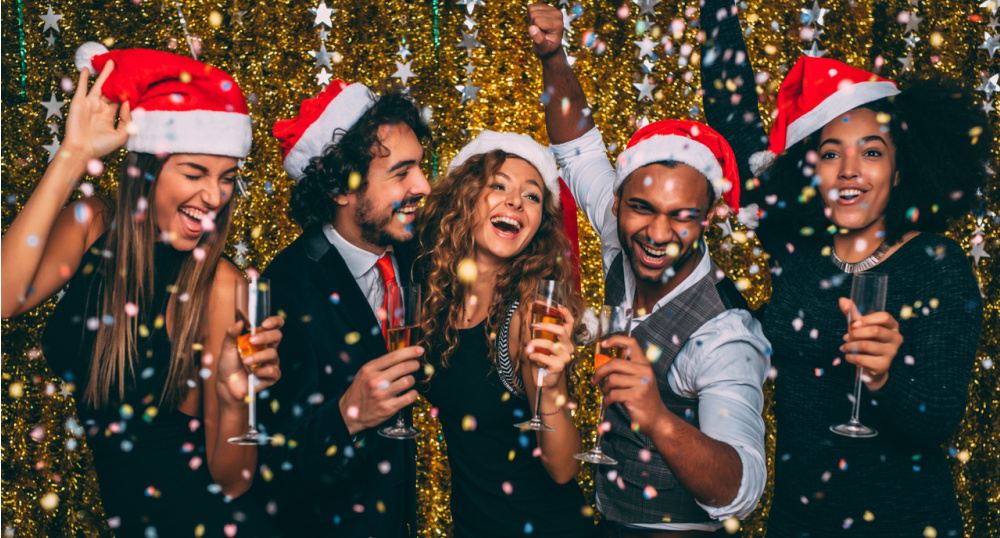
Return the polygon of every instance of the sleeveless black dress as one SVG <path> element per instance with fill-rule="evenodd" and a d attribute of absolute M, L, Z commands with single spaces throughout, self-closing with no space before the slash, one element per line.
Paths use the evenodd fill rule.
<path fill-rule="evenodd" d="M 77 416 L 92 451 L 106 517 L 115 535 L 120 537 L 226 536 L 227 526 L 239 536 L 275 536 L 264 508 L 249 495 L 228 500 L 213 482 L 208 469 L 203 420 L 159 405 L 160 394 L 166 381 L 172 345 L 163 322 L 169 293 L 166 288 L 174 283 L 189 252 L 180 252 L 158 242 L 153 253 L 154 281 L 152 308 L 138 311 L 138 322 L 148 329 L 148 336 L 139 335 L 135 369 L 126 373 L 125 399 L 119 401 L 117 387 L 111 387 L 111 402 L 105 409 L 91 409 L 82 400 L 88 382 L 96 330 L 103 323 L 125 322 L 126 312 L 101 319 L 103 265 L 102 238 L 85 254 L 80 267 L 47 323 L 42 342 L 43 352 L 54 373 L 75 386 Z"/>
<path fill-rule="evenodd" d="M 580 538 L 595 535 L 592 517 L 584 515 L 587 504 L 575 480 L 560 485 L 553 481 L 534 452 L 537 447 L 535 431 L 520 432 L 513 424 L 529 419 L 533 413 L 527 400 L 508 389 L 489 360 L 489 345 L 484 322 L 475 327 L 459 331 L 460 343 L 447 368 L 438 368 L 421 393 L 437 408 L 445 439 L 452 477 L 451 507 L 455 538 L 508 538 L 520 536 Z M 503 330 L 497 340 L 505 339 Z"/>

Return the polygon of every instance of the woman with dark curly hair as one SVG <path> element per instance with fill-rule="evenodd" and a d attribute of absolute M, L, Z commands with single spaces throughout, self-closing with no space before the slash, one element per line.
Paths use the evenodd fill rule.
<path fill-rule="evenodd" d="M 573 337 L 585 331 L 576 324 L 584 305 L 578 294 L 566 297 L 562 325 L 540 324 L 536 326 L 557 336 L 556 342 L 531 337 L 530 307 L 540 280 L 571 281 L 570 244 L 563 230 L 556 169 L 551 153 L 527 136 L 486 131 L 465 147 L 451 163 L 447 175 L 435 185 L 418 220 L 420 255 L 414 264 L 424 288 L 423 344 L 434 372 L 421 391 L 437 409 L 447 444 L 452 474 L 451 505 L 456 537 L 518 536 L 581 537 L 595 532 L 582 492 L 574 481 L 580 463 L 572 455 L 581 451 L 581 441 L 570 412 L 567 376 L 572 367 Z M 554 432 L 519 431 L 513 424 L 531 417 L 536 391 L 543 388 L 540 411 Z M 542 366 L 546 369 L 541 388 L 535 385 Z"/>
<path fill-rule="evenodd" d="M 982 319 L 981 297 L 968 261 L 958 243 L 941 236 L 949 219 L 967 213 L 985 182 L 991 136 L 988 122 L 967 92 L 950 83 L 924 81 L 900 92 L 892 82 L 834 60 L 804 57 L 787 73 L 778 95 L 778 114 L 770 135 L 770 153 L 757 153 L 766 137 L 757 112 L 754 79 L 731 1 L 712 0 L 703 5 L 701 18 L 706 37 L 702 72 L 708 122 L 726 136 L 741 161 L 741 175 L 764 210 L 757 236 L 771 257 L 774 291 L 763 315 L 763 329 L 774 349 L 777 444 L 774 496 L 768 528 L 769 536 L 828 536 L 848 534 L 870 536 L 962 536 L 963 526 L 943 446 L 962 420 Z M 859 317 L 848 297 L 853 275 L 864 270 L 888 274 L 887 311 Z M 832 433 L 830 426 L 847 421 L 852 403 L 856 366 L 863 368 L 859 419 L 878 433 L 875 437 L 853 438 Z M 856 314 L 848 328 L 847 313 Z"/>

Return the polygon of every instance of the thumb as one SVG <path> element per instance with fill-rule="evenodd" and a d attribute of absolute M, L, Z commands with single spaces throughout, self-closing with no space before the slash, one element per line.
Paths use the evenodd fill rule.
<path fill-rule="evenodd" d="M 544 42 L 545 38 L 544 32 L 536 25 L 532 25 L 528 27 L 528 32 L 532 39 L 535 44 L 541 44 Z"/>
<path fill-rule="evenodd" d="M 861 315 L 855 304 L 851 299 L 845 297 L 839 298 L 839 307 L 848 319 L 848 322 L 851 323 L 859 319 Z"/>

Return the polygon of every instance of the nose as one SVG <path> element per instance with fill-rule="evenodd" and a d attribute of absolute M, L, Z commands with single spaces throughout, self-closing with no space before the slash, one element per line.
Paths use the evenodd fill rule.
<path fill-rule="evenodd" d="M 423 171 L 418 166 L 414 172 L 410 174 L 411 182 L 410 191 L 413 196 L 425 196 L 429 194 L 431 189 L 428 181 Z"/>
<path fill-rule="evenodd" d="M 505 200 L 505 204 L 509 207 L 513 209 L 520 209 L 523 205 L 523 201 L 520 193 L 513 189 L 512 189 L 507 192 Z"/>
<path fill-rule="evenodd" d="M 859 152 L 856 148 L 850 147 L 845 151 L 842 159 L 840 159 L 840 166 L 838 178 L 842 179 L 851 180 L 856 179 L 859 175 Z"/>
<path fill-rule="evenodd" d="M 229 196 L 225 194 L 225 188 L 220 180 L 216 179 L 206 179 L 201 188 L 201 199 L 209 208 L 214 210 L 221 206 L 224 200 Z"/>
<path fill-rule="evenodd" d="M 652 219 L 647 227 L 646 232 L 647 238 L 653 243 L 657 245 L 662 245 L 676 238 L 672 226 L 672 219 L 667 215 L 659 214 Z"/>

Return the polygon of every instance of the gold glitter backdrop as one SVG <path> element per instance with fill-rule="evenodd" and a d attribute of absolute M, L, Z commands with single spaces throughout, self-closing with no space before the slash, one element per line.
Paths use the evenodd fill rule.
<path fill-rule="evenodd" d="M 284 215 L 290 183 L 282 170 L 278 145 L 269 132 L 276 120 L 292 116 L 301 100 L 318 92 L 326 75 L 379 87 L 407 87 L 430 119 L 434 138 L 424 165 L 429 176 L 434 177 L 470 136 L 485 128 L 529 132 L 545 143 L 539 66 L 530 53 L 524 26 L 526 3 L 509 0 L 425 0 L 370 2 L 366 0 L 275 0 L 270 2 L 185 0 L 4 0 L 2 8 L 2 222 L 5 230 L 29 196 L 44 169 L 53 137 L 61 138 L 64 117 L 49 115 L 42 102 L 68 101 L 63 78 L 74 80 L 73 53 L 84 41 L 101 41 L 111 48 L 143 47 L 189 54 L 189 36 L 205 61 L 231 72 L 247 94 L 255 127 L 255 144 L 243 170 L 250 196 L 237 211 L 227 251 L 243 267 L 263 267 L 301 231 Z M 740 3 L 750 54 L 757 70 L 771 74 L 760 86 L 769 115 L 782 74 L 813 42 L 827 54 L 900 81 L 943 72 L 960 78 L 990 103 L 1000 69 L 995 57 L 997 4 L 996 0 L 825 0 L 820 6 L 828 11 L 813 36 L 801 34 L 812 0 L 752 0 Z M 35 348 L 53 301 L 26 315 L 2 322 L 2 513 L 5 536 L 108 536 L 89 452 L 74 417 L 73 401 Z M 657 0 L 561 1 L 570 23 L 569 50 L 613 157 L 636 129 L 637 122 L 671 117 L 700 119 L 698 1 L 664 2 Z M 947 447 L 969 537 L 1000 536 L 1000 382 L 994 362 L 1000 357 L 1000 287 L 996 269 L 1000 240 L 998 184 L 996 180 L 984 192 L 989 213 L 955 222 L 949 234 L 969 251 L 986 300 L 986 318 L 964 423 Z M 442 435 L 429 406 L 423 402 L 415 415 L 419 427 L 430 434 L 421 437 L 418 473 L 420 535 L 447 536 L 450 528 L 448 471 Z M 717 260 L 741 285 L 754 306 L 766 300 L 769 290 L 768 275 L 751 238 L 730 218 L 736 234 L 725 237 L 716 225 L 707 234 Z M 584 294 L 591 305 L 601 304 L 599 241 L 582 218 L 580 225 Z M 588 382 L 576 380 L 577 418 L 588 449 L 593 437 L 598 396 Z M 759 507 L 743 524 L 743 537 L 763 536 L 771 492 L 770 482 Z M 108 158 L 104 175 L 87 179 L 99 196 L 113 192 L 120 155 Z M 646 36 L 658 43 L 658 61 L 643 63 L 636 43 Z M 774 420 L 768 409 L 768 464 L 773 463 Z M 587 465 L 578 479 L 591 497 L 594 485 Z M 581 349 L 580 379 L 587 380 L 593 365 Z M 652 88 L 647 98 L 635 87 L 648 71 Z M 325 8 L 333 9 L 329 26 L 320 22 Z M 989 113 L 1000 134 L 997 111 Z M 406 81 L 405 66 L 415 74 Z M 994 257 L 974 257 L 984 251 Z"/>

